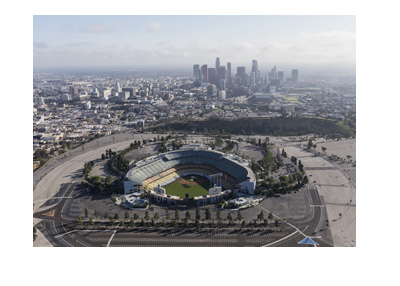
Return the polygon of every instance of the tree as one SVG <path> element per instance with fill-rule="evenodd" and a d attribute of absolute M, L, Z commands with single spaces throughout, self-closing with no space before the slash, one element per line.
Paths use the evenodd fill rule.
<path fill-rule="evenodd" d="M 135 212 L 133 217 L 136 221 L 139 217 L 140 216 L 136 213 Z"/>
<path fill-rule="evenodd" d="M 186 218 L 190 220 L 190 214 L 188 210 L 185 215 L 185 219 Z"/>
<path fill-rule="evenodd" d="M 245 220 L 243 220 L 242 223 L 242 228 L 246 227 L 247 224 Z"/>
<path fill-rule="evenodd" d="M 206 220 L 210 220 L 211 218 L 211 213 L 209 208 L 208 207 L 205 211 L 205 216 Z"/>
<path fill-rule="evenodd" d="M 158 213 L 159 212 L 156 212 L 153 217 L 155 217 L 153 218 L 157 221 L 160 217 Z"/>
<path fill-rule="evenodd" d="M 170 219 L 170 215 L 169 210 L 168 208 L 165 208 L 166 215 L 166 219 L 170 220 L 168 219 Z"/>
<path fill-rule="evenodd" d="M 196 207 L 196 219 L 200 220 L 201 218 L 200 211 L 198 207 Z"/>
<path fill-rule="evenodd" d="M 131 218 L 129 225 L 131 227 L 135 227 L 135 223 Z"/>
<path fill-rule="evenodd" d="M 258 227 L 258 224 L 256 219 L 253 220 L 253 225 L 254 227 Z"/>
<path fill-rule="evenodd" d="M 189 218 L 187 217 L 185 217 L 184 221 L 184 225 L 185 227 L 189 227 Z"/>
<path fill-rule="evenodd" d="M 280 223 L 279 225 L 279 221 L 277 218 L 275 221 L 275 227 L 279 227 Z"/>
<path fill-rule="evenodd" d="M 92 225 L 94 224 L 92 217 L 90 217 L 89 220 L 89 224 Z"/>
<path fill-rule="evenodd" d="M 221 212 L 218 208 L 217 213 L 217 219 L 220 220 L 221 220 Z"/>
<path fill-rule="evenodd" d="M 266 219 L 264 219 L 264 227 L 267 227 L 268 225 L 268 220 Z"/>
<path fill-rule="evenodd" d="M 37 233 L 36 235 L 37 231 L 37 229 L 34 225 L 33 228 L 33 240 L 34 242 L 37 237 Z"/>
<path fill-rule="evenodd" d="M 114 217 L 115 221 L 116 220 L 120 218 L 118 213 L 116 213 Z"/>
<path fill-rule="evenodd" d="M 107 212 L 106 213 L 105 211 L 104 217 L 106 220 L 109 216 Z"/>
<path fill-rule="evenodd" d="M 269 217 L 267 218 L 272 220 L 274 217 L 271 211 L 268 216 Z"/>
<path fill-rule="evenodd" d="M 261 221 L 262 220 L 264 220 L 264 214 L 262 210 L 261 210 L 260 214 L 256 217 Z"/>
<path fill-rule="evenodd" d="M 85 210 L 85 217 L 88 218 L 88 211 L 86 207 L 85 208 L 84 212 Z"/>
<path fill-rule="evenodd" d="M 199 219 L 196 219 L 195 224 L 197 230 L 199 230 L 201 228 L 201 224 Z"/>
<path fill-rule="evenodd" d="M 145 213 L 144 219 L 149 220 L 150 218 L 149 213 L 147 210 Z"/>
<path fill-rule="evenodd" d="M 164 218 L 163 218 L 161 223 L 162 227 L 166 227 L 166 222 Z"/>
<path fill-rule="evenodd" d="M 125 212 L 124 218 L 127 219 L 131 218 L 130 217 L 129 213 L 126 211 Z"/>
<path fill-rule="evenodd" d="M 178 220 L 176 219 L 174 219 L 173 223 L 173 227 L 176 228 L 178 227 Z"/>
<path fill-rule="evenodd" d="M 326 154 L 327 148 L 323 146 L 321 148 L 324 154 Z"/>
<path fill-rule="evenodd" d="M 239 209 L 237 216 L 237 218 L 239 221 L 243 219 L 243 217 Z"/>
<path fill-rule="evenodd" d="M 230 212 L 227 217 L 227 219 L 229 222 L 229 224 L 232 224 L 232 220 L 233 220 Z"/>
<path fill-rule="evenodd" d="M 307 146 L 308 149 L 311 149 L 313 146 L 312 139 L 309 139 Z"/>
<path fill-rule="evenodd" d="M 179 221 L 180 219 L 180 217 L 178 209 L 175 209 L 175 220 Z"/>

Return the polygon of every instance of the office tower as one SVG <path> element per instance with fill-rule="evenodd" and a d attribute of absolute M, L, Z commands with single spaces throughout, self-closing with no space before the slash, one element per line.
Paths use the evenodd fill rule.
<path fill-rule="evenodd" d="M 281 81 L 283 81 L 283 71 L 278 71 L 278 79 Z"/>
<path fill-rule="evenodd" d="M 252 60 L 252 70 L 250 71 L 254 72 L 255 76 L 255 81 L 257 81 L 258 77 L 258 64 L 257 60 Z"/>
<path fill-rule="evenodd" d="M 242 86 L 245 84 L 245 67 L 237 67 L 237 78 L 241 79 L 239 81 L 239 85 Z"/>
<path fill-rule="evenodd" d="M 225 66 L 220 66 L 217 70 L 217 80 L 218 86 L 216 87 L 220 88 L 219 84 L 220 82 L 220 80 L 225 80 L 226 78 L 226 71 Z"/>
<path fill-rule="evenodd" d="M 293 70 L 292 71 L 292 82 L 297 82 L 298 80 L 298 71 L 299 70 L 295 69 Z"/>
<path fill-rule="evenodd" d="M 115 86 L 115 93 L 121 92 L 122 90 L 120 85 L 118 81 L 116 81 Z"/>
<path fill-rule="evenodd" d="M 132 97 L 135 95 L 136 95 L 136 89 L 134 88 L 122 88 L 122 92 L 129 92 L 129 96 Z"/>
<path fill-rule="evenodd" d="M 220 79 L 219 84 L 219 89 L 222 90 L 226 90 L 226 80 L 224 79 Z"/>
<path fill-rule="evenodd" d="M 253 71 L 250 73 L 250 86 L 255 86 L 256 79 L 255 76 L 256 73 Z"/>
<path fill-rule="evenodd" d="M 271 68 L 270 76 L 270 80 L 275 79 L 279 78 L 278 77 L 276 70 L 276 66 L 274 66 L 272 70 Z"/>
<path fill-rule="evenodd" d="M 216 65 L 215 66 L 217 67 L 215 67 L 217 71 L 220 66 L 220 61 L 218 56 L 216 59 Z"/>
<path fill-rule="evenodd" d="M 204 82 L 209 82 L 208 73 L 208 67 L 207 65 L 203 65 L 201 68 L 202 80 Z"/>
<path fill-rule="evenodd" d="M 231 64 L 229 61 L 227 64 L 227 87 L 230 88 L 231 86 Z"/>
<path fill-rule="evenodd" d="M 218 95 L 218 99 L 223 100 L 227 99 L 226 98 L 226 91 L 224 90 L 219 90 Z"/>
<path fill-rule="evenodd" d="M 70 93 L 71 97 L 73 97 L 77 95 L 78 93 L 78 87 L 74 86 L 70 86 Z"/>
<path fill-rule="evenodd" d="M 111 94 L 111 90 L 109 89 L 104 89 L 102 92 L 102 97 L 104 100 L 108 100 L 108 98 L 109 98 Z"/>
<path fill-rule="evenodd" d="M 271 79 L 270 87 L 271 86 L 279 87 L 280 85 L 280 80 L 276 78 L 275 79 Z"/>
<path fill-rule="evenodd" d="M 198 64 L 195 64 L 193 67 L 193 75 L 195 86 L 200 86 L 201 82 L 201 75 L 200 68 Z"/>
<path fill-rule="evenodd" d="M 208 71 L 209 83 L 211 84 L 215 84 L 216 86 L 217 82 L 216 69 L 214 68 L 209 68 Z"/>
<path fill-rule="evenodd" d="M 207 86 L 207 94 L 212 95 L 216 94 L 216 86 L 213 84 L 211 84 Z"/>

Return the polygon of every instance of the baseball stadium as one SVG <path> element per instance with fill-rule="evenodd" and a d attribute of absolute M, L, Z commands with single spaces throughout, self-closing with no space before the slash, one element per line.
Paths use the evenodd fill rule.
<path fill-rule="evenodd" d="M 242 192 L 250 194 L 254 194 L 256 182 L 255 176 L 250 167 L 250 162 L 241 158 L 238 156 L 211 150 L 209 147 L 200 144 L 185 146 L 176 151 L 172 151 L 152 156 L 144 160 L 135 163 L 131 162 L 132 168 L 126 173 L 124 185 L 125 194 L 141 191 L 149 193 L 152 200 L 157 202 L 169 204 L 181 205 L 194 204 L 198 205 L 216 203 L 220 201 L 231 192 Z"/>

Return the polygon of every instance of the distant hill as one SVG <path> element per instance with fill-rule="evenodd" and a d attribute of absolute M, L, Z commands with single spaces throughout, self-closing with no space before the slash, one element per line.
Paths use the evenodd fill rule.
<path fill-rule="evenodd" d="M 148 129 L 159 132 L 171 130 L 179 131 L 198 132 L 224 133 L 248 135 L 261 134 L 270 135 L 295 136 L 308 134 L 329 135 L 341 135 L 345 137 L 355 137 L 357 131 L 343 122 L 329 119 L 317 118 L 278 117 L 274 118 L 251 118 L 232 120 L 211 119 L 203 121 L 184 121 L 167 123 Z"/>

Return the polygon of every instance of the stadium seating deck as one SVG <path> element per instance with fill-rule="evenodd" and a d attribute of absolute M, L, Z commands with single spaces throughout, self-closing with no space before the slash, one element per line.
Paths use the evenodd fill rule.
<path fill-rule="evenodd" d="M 186 150 L 184 151 L 174 151 L 167 153 L 163 156 L 146 164 L 146 163 L 132 169 L 127 173 L 126 177 L 131 180 L 147 189 L 152 189 L 159 184 L 162 185 L 176 178 L 181 174 L 188 173 L 201 173 L 205 175 L 220 173 L 224 174 L 223 179 L 227 185 L 233 186 L 249 179 L 254 179 L 254 175 L 250 169 L 237 163 L 226 157 L 223 153 L 212 151 L 206 151 Z"/>

